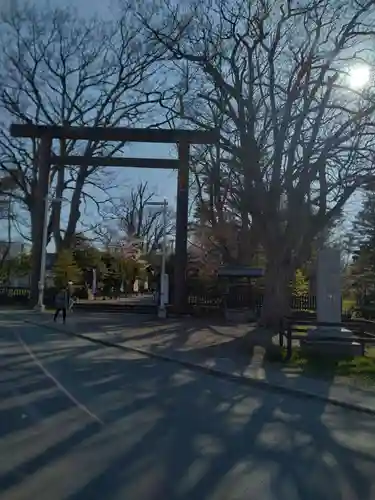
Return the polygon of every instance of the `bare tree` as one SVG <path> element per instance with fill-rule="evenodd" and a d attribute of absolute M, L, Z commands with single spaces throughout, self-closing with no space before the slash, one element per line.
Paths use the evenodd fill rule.
<path fill-rule="evenodd" d="M 14 176 L 18 186 L 17 199 L 30 214 L 30 237 L 34 245 L 41 233 L 43 201 L 38 194 L 38 173 L 35 160 L 38 153 L 39 141 L 12 139 L 7 132 L 10 122 L 67 125 L 98 126 L 130 126 L 134 124 L 155 125 L 154 105 L 161 99 L 164 79 L 161 71 L 155 72 L 155 62 L 161 59 L 165 50 L 152 41 L 134 14 L 129 0 L 126 12 L 111 22 L 103 22 L 95 18 L 87 19 L 80 18 L 75 10 L 67 8 L 51 8 L 46 4 L 12 9 L 2 16 L 0 42 L 2 47 L 1 56 L 0 105 L 2 113 L 2 119 L 0 135 L 1 168 L 11 175 L 17 168 L 20 175 Z M 99 205 L 92 193 L 92 185 L 105 191 L 106 187 L 96 168 L 88 166 L 76 168 L 53 168 L 51 178 L 51 193 L 58 198 L 66 197 L 70 200 L 67 224 L 63 227 L 60 204 L 54 204 L 50 218 L 49 234 L 53 235 L 57 248 L 70 245 L 82 213 L 82 207 L 87 201 Z M 123 144 L 63 140 L 53 146 L 57 154 L 79 154 L 88 158 L 92 155 L 113 155 L 122 148 Z M 38 255 L 34 255 L 34 275 L 37 271 Z"/>
<path fill-rule="evenodd" d="M 137 241 L 140 245 L 144 254 L 147 254 L 161 246 L 163 234 L 163 220 L 162 207 L 154 206 L 148 206 L 149 202 L 157 201 L 155 192 L 150 190 L 147 182 L 141 182 L 136 187 L 131 189 L 129 196 L 117 200 L 113 200 L 112 204 L 105 210 L 104 217 L 104 224 L 95 230 L 96 234 L 106 246 L 111 245 L 126 241 L 130 243 Z M 169 208 L 168 215 L 167 236 L 171 235 L 174 231 L 175 227 L 175 216 L 173 211 Z"/>
<path fill-rule="evenodd" d="M 175 115 L 180 120 L 202 127 L 213 127 L 212 110 L 222 114 L 220 148 L 231 174 L 230 197 L 238 197 L 265 252 L 267 263 L 262 321 L 273 326 L 288 309 L 290 282 L 296 268 L 307 258 L 311 248 L 311 242 L 340 211 L 355 190 L 373 174 L 375 94 L 373 85 L 354 81 L 355 75 L 366 74 L 373 80 L 374 62 L 375 5 L 373 1 L 357 0 L 352 2 L 320 0 L 274 2 L 270 0 L 245 1 L 203 0 L 188 7 L 166 2 L 164 17 L 156 16 L 151 21 L 141 15 L 144 24 L 160 44 L 168 49 L 178 74 L 186 74 L 186 65 L 190 68 L 188 84 L 183 94 L 176 96 Z"/>
<path fill-rule="evenodd" d="M 0 253 L 0 270 L 2 270 L 7 259 L 10 253 L 12 242 L 12 230 L 16 217 L 13 197 L 17 188 L 17 185 L 14 180 L 13 176 L 5 175 L 0 178 L 0 221 L 6 222 L 6 228 L 7 238 L 6 243 L 2 242 Z M 12 175 L 17 175 L 14 171 Z"/>
<path fill-rule="evenodd" d="M 193 237 L 195 245 L 199 242 L 207 254 L 215 254 L 215 261 L 219 256 L 219 261 L 224 264 L 250 265 L 254 259 L 259 249 L 259 242 L 254 231 L 252 220 L 242 201 L 241 196 L 233 195 L 233 185 L 230 169 L 221 163 L 221 159 L 217 151 L 214 152 L 212 148 L 207 148 L 203 155 L 199 153 L 192 165 L 195 181 L 196 201 L 195 222 L 192 226 Z"/>

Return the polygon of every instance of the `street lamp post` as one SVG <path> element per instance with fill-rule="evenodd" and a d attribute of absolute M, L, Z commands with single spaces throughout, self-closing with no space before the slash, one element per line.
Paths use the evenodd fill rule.
<path fill-rule="evenodd" d="M 44 295 L 46 272 L 46 261 L 47 251 L 48 229 L 49 202 L 53 203 L 56 202 L 62 202 L 64 198 L 54 198 L 50 199 L 48 193 L 44 200 L 44 216 L 43 221 L 42 240 L 42 244 L 40 262 L 40 273 L 38 285 L 38 301 L 36 309 L 40 311 L 45 311 L 44 299 Z"/>
<path fill-rule="evenodd" d="M 158 315 L 161 319 L 166 317 L 167 290 L 166 289 L 166 264 L 167 242 L 167 215 L 168 203 L 166 199 L 164 199 L 163 202 L 149 202 L 145 205 L 152 206 L 161 206 L 163 209 L 162 213 L 163 217 L 162 224 L 162 257 L 161 268 L 160 283 L 160 294 L 158 311 Z"/>

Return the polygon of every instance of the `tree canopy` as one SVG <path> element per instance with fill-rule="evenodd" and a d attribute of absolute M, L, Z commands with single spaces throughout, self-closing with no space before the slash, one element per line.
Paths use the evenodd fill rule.
<path fill-rule="evenodd" d="M 372 1 L 341 1 L 319 0 L 274 2 L 270 0 L 201 1 L 178 4 L 166 0 L 164 4 L 165 15 L 161 16 L 156 13 L 152 19 L 141 15 L 144 24 L 157 42 L 168 51 L 176 78 L 182 84 L 176 89 L 175 105 L 164 104 L 179 122 L 205 128 L 217 127 L 220 132 L 220 146 L 198 148 L 195 157 L 196 174 L 202 180 L 197 192 L 209 216 L 211 226 L 229 214 L 243 231 L 244 249 L 250 234 L 253 248 L 261 244 L 266 256 L 266 291 L 261 320 L 266 324 L 276 324 L 288 308 L 290 291 L 289 283 L 296 270 L 309 258 L 311 244 L 338 215 L 352 194 L 373 175 L 375 93 L 373 85 L 353 85 L 352 69 L 359 65 L 365 65 L 374 70 L 374 55 L 375 6 Z"/>

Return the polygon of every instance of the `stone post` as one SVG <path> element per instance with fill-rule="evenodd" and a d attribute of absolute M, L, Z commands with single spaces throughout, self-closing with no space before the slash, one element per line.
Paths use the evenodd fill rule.
<path fill-rule="evenodd" d="M 333 323 L 341 323 L 341 256 L 339 250 L 332 248 L 325 248 L 319 251 L 317 266 L 317 318 L 318 322 Z"/>

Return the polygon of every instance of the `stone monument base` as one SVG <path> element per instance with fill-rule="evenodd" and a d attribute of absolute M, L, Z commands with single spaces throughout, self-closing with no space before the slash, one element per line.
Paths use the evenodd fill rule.
<path fill-rule="evenodd" d="M 363 345 L 357 341 L 351 330 L 337 326 L 321 326 L 307 331 L 306 339 L 301 340 L 300 345 L 301 351 L 306 354 L 323 355 L 340 358 L 361 356 L 364 354 L 363 349 Z M 340 339 L 340 342 L 339 342 L 335 339 Z"/>

